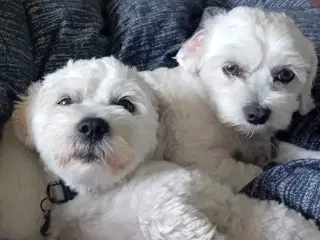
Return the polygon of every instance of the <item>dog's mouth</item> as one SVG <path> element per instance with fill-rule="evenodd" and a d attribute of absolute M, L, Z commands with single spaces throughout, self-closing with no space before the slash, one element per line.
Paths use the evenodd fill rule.
<path fill-rule="evenodd" d="M 255 135 L 258 134 L 262 134 L 269 131 L 269 128 L 267 124 L 261 125 L 255 125 L 251 124 L 247 123 L 249 124 L 237 125 L 232 125 L 232 128 L 240 135 L 250 138 Z"/>
<path fill-rule="evenodd" d="M 83 141 L 74 141 L 71 154 L 69 156 L 76 161 L 85 164 L 95 164 L 103 166 L 109 166 L 111 170 L 115 173 L 121 172 L 125 169 L 134 161 L 135 157 L 135 152 L 132 147 L 127 141 L 126 139 L 120 136 L 115 136 L 115 137 L 102 140 L 97 142 Z"/>
<path fill-rule="evenodd" d="M 108 156 L 112 150 L 112 146 L 110 142 L 109 141 L 97 142 L 91 143 L 93 142 L 85 141 L 80 141 L 73 143 L 73 148 L 72 155 L 71 153 L 72 158 L 76 159 L 84 163 L 88 163 L 104 161 Z"/>
<path fill-rule="evenodd" d="M 96 154 L 92 152 L 85 152 L 81 151 L 77 151 L 73 153 L 72 157 L 82 161 L 83 162 L 87 163 L 94 162 L 95 162 L 101 158 Z"/>

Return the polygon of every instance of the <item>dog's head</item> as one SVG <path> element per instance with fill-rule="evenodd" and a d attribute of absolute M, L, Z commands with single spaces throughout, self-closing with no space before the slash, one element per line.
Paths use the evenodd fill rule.
<path fill-rule="evenodd" d="M 208 95 L 222 121 L 234 126 L 240 131 L 249 134 L 271 129 L 272 131 L 286 128 L 290 122 L 293 113 L 298 110 L 303 114 L 307 113 L 313 106 L 313 101 L 311 97 L 311 89 L 317 66 L 317 59 L 313 44 L 304 36 L 289 17 L 282 13 L 273 13 L 246 7 L 240 7 L 205 21 L 203 28 L 184 44 L 177 55 L 177 60 L 182 67 L 191 72 L 197 74 L 208 91 Z"/>
<path fill-rule="evenodd" d="M 63 68 L 46 76 L 43 82 L 32 85 L 29 90 L 28 95 L 22 102 L 18 104 L 13 115 L 17 136 L 30 147 L 34 147 L 39 153 L 46 167 L 72 187 L 80 191 L 84 191 L 99 188 L 107 188 L 134 170 L 156 146 L 156 134 L 158 123 L 158 117 L 155 110 L 150 89 L 138 77 L 136 70 L 125 66 L 111 56 L 100 59 L 71 61 Z"/>

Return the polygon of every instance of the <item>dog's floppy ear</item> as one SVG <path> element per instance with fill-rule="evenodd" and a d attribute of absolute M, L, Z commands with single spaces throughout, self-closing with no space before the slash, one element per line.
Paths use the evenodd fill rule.
<path fill-rule="evenodd" d="M 311 95 L 311 91 L 315 77 L 316 77 L 318 65 L 318 59 L 313 47 L 310 55 L 311 59 L 311 67 L 307 77 L 307 80 L 303 89 L 299 97 L 300 102 L 299 109 L 300 113 L 303 115 L 307 114 L 315 105 L 314 106 L 314 101 Z"/>
<path fill-rule="evenodd" d="M 183 44 L 181 48 L 178 52 L 176 56 L 176 59 L 180 66 L 181 66 L 186 70 L 193 73 L 197 72 L 198 69 L 202 58 L 204 53 L 204 39 L 205 31 L 206 30 L 202 29 L 198 31 L 195 34 Z"/>
<path fill-rule="evenodd" d="M 27 146 L 32 149 L 34 148 L 33 141 L 30 131 L 30 118 L 33 106 L 35 102 L 35 99 L 41 86 L 41 82 L 36 82 L 38 83 L 33 83 L 28 89 L 26 94 L 20 98 L 21 100 L 15 104 L 15 108 L 12 115 L 12 120 L 14 128 L 15 133 L 19 140 L 25 144 Z"/>

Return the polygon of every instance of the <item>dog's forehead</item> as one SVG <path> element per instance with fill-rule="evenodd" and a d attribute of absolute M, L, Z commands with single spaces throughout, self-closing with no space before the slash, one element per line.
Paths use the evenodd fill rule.
<path fill-rule="evenodd" d="M 107 97 L 109 100 L 115 98 L 119 98 L 123 96 L 140 95 L 142 91 L 137 70 L 122 64 L 118 64 L 115 66 L 111 66 L 111 68 L 104 76 L 99 87 L 96 92 L 96 98 L 103 98 Z"/>
<path fill-rule="evenodd" d="M 59 95 L 80 94 L 84 97 L 88 96 L 92 97 L 93 96 L 107 95 L 116 89 L 124 87 L 134 80 L 135 82 L 136 75 L 134 70 L 124 65 L 113 58 L 107 57 L 102 59 L 80 60 L 74 62 L 70 61 L 66 66 L 47 76 L 46 77 L 44 83 L 44 89 L 47 94 Z"/>
<path fill-rule="evenodd" d="M 236 10 L 209 21 L 206 26 L 208 36 L 207 40 L 208 54 L 216 55 L 220 53 L 231 60 L 237 60 L 249 65 L 259 64 L 259 61 L 267 61 L 274 65 L 284 64 L 280 61 L 301 58 L 308 40 L 302 35 L 291 19 L 283 14 L 277 13 L 270 13 L 255 9 L 247 9 L 245 8 Z"/>

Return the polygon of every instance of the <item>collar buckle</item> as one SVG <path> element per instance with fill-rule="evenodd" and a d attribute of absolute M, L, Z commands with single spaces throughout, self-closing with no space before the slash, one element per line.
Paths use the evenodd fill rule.
<path fill-rule="evenodd" d="M 78 193 L 67 186 L 65 184 L 62 180 L 58 180 L 60 181 L 50 182 L 47 186 L 46 192 L 47 196 L 47 197 L 42 200 L 40 204 L 41 209 L 44 214 L 44 218 L 42 223 L 40 227 L 40 234 L 45 237 L 49 235 L 49 231 L 51 223 L 51 207 L 47 209 L 44 206 L 44 202 L 48 201 L 52 204 L 62 204 L 72 200 L 76 197 Z"/>
<path fill-rule="evenodd" d="M 71 189 L 70 187 L 66 186 L 62 180 L 61 180 L 54 182 L 50 182 L 47 186 L 47 196 L 52 204 L 60 204 L 65 203 L 72 200 L 77 196 L 77 192 Z"/>

